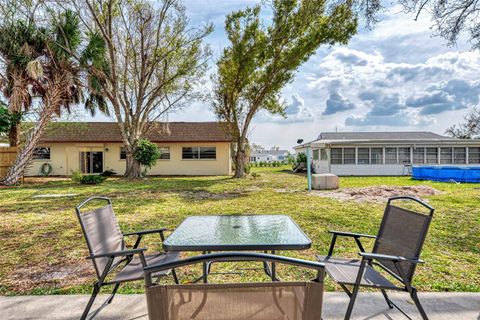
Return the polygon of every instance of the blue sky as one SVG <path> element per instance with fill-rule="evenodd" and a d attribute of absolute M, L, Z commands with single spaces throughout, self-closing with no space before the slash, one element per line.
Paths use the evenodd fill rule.
<path fill-rule="evenodd" d="M 413 16 L 404 14 L 400 7 L 391 7 L 383 14 L 381 22 L 372 30 L 363 29 L 345 46 L 323 47 L 306 63 L 299 69 L 294 82 L 283 89 L 283 96 L 288 106 L 286 119 L 261 112 L 254 121 L 249 137 L 251 141 L 268 147 L 277 146 L 290 149 L 300 137 L 309 141 L 323 131 L 405 131 L 409 130 L 430 131 L 443 134 L 447 127 L 462 120 L 463 116 L 479 102 L 480 86 L 478 75 L 480 68 L 480 55 L 478 51 L 469 51 L 469 44 L 462 40 L 454 47 L 447 47 L 443 39 L 432 36 L 430 28 L 432 24 L 427 14 L 415 22 Z M 209 22 L 214 24 L 215 30 L 207 39 L 214 53 L 210 72 L 214 71 L 214 62 L 227 42 L 223 27 L 225 16 L 233 10 L 240 9 L 258 2 L 251 0 L 214 1 L 210 0 L 189 0 L 185 2 L 192 25 L 198 25 Z M 169 116 L 169 121 L 213 121 L 215 117 L 206 103 L 193 101 L 188 107 Z"/>

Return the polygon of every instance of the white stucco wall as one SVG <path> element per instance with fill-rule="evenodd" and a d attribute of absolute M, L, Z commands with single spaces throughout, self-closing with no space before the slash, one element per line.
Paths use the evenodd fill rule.
<path fill-rule="evenodd" d="M 150 175 L 230 175 L 232 165 L 230 151 L 230 144 L 226 142 L 221 142 L 217 143 L 180 143 L 158 144 L 159 147 L 170 147 L 170 160 L 158 160 L 157 164 L 151 169 L 146 172 Z M 102 151 L 104 157 L 103 170 L 112 169 L 119 175 L 123 175 L 126 167 L 126 161 L 120 159 L 120 148 L 124 145 L 120 143 L 52 143 L 48 144 L 42 144 L 41 147 L 49 147 L 51 154 L 50 159 L 33 160 L 30 164 L 25 176 L 41 176 L 40 169 L 44 163 L 48 163 L 52 166 L 53 172 L 49 175 L 58 176 L 70 175 L 72 171 L 79 170 L 80 161 L 79 154 L 82 151 Z M 182 147 L 197 147 L 216 147 L 216 159 L 202 159 L 182 160 Z"/>

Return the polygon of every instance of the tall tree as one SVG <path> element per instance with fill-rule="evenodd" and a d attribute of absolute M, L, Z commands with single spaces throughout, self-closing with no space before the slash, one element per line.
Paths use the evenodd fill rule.
<path fill-rule="evenodd" d="M 467 114 L 464 118 L 464 122 L 457 125 L 453 125 L 446 130 L 446 134 L 450 136 L 455 138 L 466 139 L 471 139 L 475 137 L 480 135 L 480 108 L 475 108 Z"/>
<path fill-rule="evenodd" d="M 243 177 L 246 160 L 247 137 L 251 123 L 258 111 L 265 110 L 273 114 L 284 114 L 285 107 L 280 98 L 281 89 L 293 79 L 296 71 L 321 45 L 345 44 L 357 30 L 357 19 L 350 6 L 346 4 L 335 5 L 328 9 L 325 0 L 273 0 L 271 4 L 272 11 L 272 20 L 268 24 L 260 19 L 261 5 L 230 13 L 226 18 L 225 27 L 230 45 L 226 47 L 217 63 L 217 74 L 213 77 L 214 89 L 212 107 L 218 118 L 230 124 L 230 132 L 237 142 L 234 157 L 236 179 Z"/>
<path fill-rule="evenodd" d="M 146 0 L 104 0 L 101 5 L 94 1 L 86 0 L 80 1 L 72 0 L 71 4 L 82 17 L 86 27 L 93 26 L 103 37 L 107 45 L 107 57 L 110 73 L 106 74 L 99 70 L 97 74 L 102 74 L 105 80 L 103 91 L 108 99 L 119 126 L 126 150 L 126 178 L 136 178 L 141 176 L 140 162 L 135 159 L 134 155 L 137 144 L 151 130 L 161 130 L 162 128 L 153 128 L 154 122 L 165 117 L 169 113 L 176 109 L 181 108 L 188 99 L 195 96 L 195 87 L 205 72 L 210 52 L 209 48 L 203 44 L 203 40 L 212 30 L 211 24 L 199 29 L 191 27 L 180 0 L 163 0 L 158 3 Z"/>
<path fill-rule="evenodd" d="M 434 34 L 442 37 L 446 39 L 449 45 L 454 45 L 462 34 L 467 34 L 473 49 L 480 49 L 480 0 L 398 0 L 390 3 L 397 3 L 401 5 L 407 13 L 414 13 L 417 20 L 421 14 L 430 15 L 433 21 L 432 29 Z M 368 24 L 372 26 L 379 21 L 378 13 L 385 9 L 384 4 L 387 3 L 380 0 L 345 0 L 347 4 L 351 5 L 353 10 L 357 12 L 364 17 Z"/>
<path fill-rule="evenodd" d="M 45 40 L 42 34 L 36 28 L 31 21 L 20 20 L 16 22 L 6 18 L 0 28 L 0 55 L 4 69 L 2 73 L 2 93 L 8 100 L 8 109 L 11 116 L 19 116 L 24 112 L 28 111 L 32 103 L 32 94 L 27 88 L 31 84 L 29 72 L 35 72 L 34 68 L 38 66 L 38 63 L 32 63 L 38 58 L 43 55 L 43 51 L 45 47 Z M 9 144 L 13 147 L 17 147 L 19 143 L 19 123 L 12 123 L 9 130 Z"/>
<path fill-rule="evenodd" d="M 93 113 L 97 106 L 102 110 L 106 110 L 106 102 L 99 93 L 100 87 L 94 87 L 97 82 L 95 75 L 84 72 L 87 64 L 95 64 L 98 56 L 94 53 L 100 51 L 104 44 L 98 36 L 91 34 L 85 50 L 81 49 L 82 35 L 80 31 L 78 18 L 72 11 L 65 11 L 59 15 L 55 15 L 45 23 L 48 27 L 41 27 L 45 21 L 33 18 L 26 20 L 16 20 L 0 29 L 0 54 L 4 61 L 6 78 L 2 80 L 3 89 L 9 99 L 9 106 L 16 106 L 15 110 L 27 109 L 34 106 L 38 113 L 36 121 L 28 133 L 24 144 L 2 183 L 6 185 L 16 184 L 22 176 L 32 157 L 34 151 L 49 122 L 54 118 L 60 116 L 63 111 L 69 112 L 72 105 L 77 104 L 83 100 L 85 88 L 89 88 L 89 96 L 86 101 L 85 106 Z M 71 53 L 76 53 L 79 59 L 75 59 Z M 84 67 L 77 61 L 84 61 Z M 88 83 L 84 83 L 84 78 Z"/>

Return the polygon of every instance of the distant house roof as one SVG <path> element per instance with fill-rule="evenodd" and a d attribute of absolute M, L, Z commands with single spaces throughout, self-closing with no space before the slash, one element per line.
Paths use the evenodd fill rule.
<path fill-rule="evenodd" d="M 266 155 L 279 156 L 284 155 L 290 152 L 287 150 L 260 150 L 262 151 L 255 152 L 254 151 L 252 155 Z"/>
<path fill-rule="evenodd" d="M 225 123 L 211 122 L 168 122 L 170 123 L 155 122 L 145 137 L 153 142 L 229 142 L 232 140 L 229 134 Z M 111 122 L 57 122 L 51 124 L 42 137 L 40 143 L 59 142 L 122 142 L 121 132 L 117 123 Z"/>
<path fill-rule="evenodd" d="M 430 132 L 321 132 L 317 139 L 320 140 L 402 140 L 441 139 L 447 139 L 447 137 L 437 134 Z"/>

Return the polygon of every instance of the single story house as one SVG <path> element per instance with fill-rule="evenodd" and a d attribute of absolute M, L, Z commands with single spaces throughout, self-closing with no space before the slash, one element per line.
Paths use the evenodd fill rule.
<path fill-rule="evenodd" d="M 342 176 L 399 175 L 405 175 L 409 173 L 412 166 L 426 165 L 431 166 L 443 166 L 447 165 L 462 166 L 480 166 L 480 139 L 459 139 L 447 137 L 430 132 L 325 132 L 320 134 L 316 140 L 293 147 L 298 152 L 305 152 L 306 148 L 311 146 L 313 162 L 312 160 L 313 170 L 317 173 L 331 173 Z"/>
<path fill-rule="evenodd" d="M 109 122 L 66 122 L 62 123 L 52 123 L 40 140 L 39 147 L 35 150 L 33 160 L 25 176 L 36 176 L 41 175 L 41 168 L 47 162 L 52 168 L 50 175 L 61 176 L 70 175 L 72 171 L 79 170 L 86 174 L 99 174 L 106 170 L 113 170 L 120 175 L 124 174 L 126 167 L 126 154 L 119 127 L 117 123 Z M 226 127 L 223 123 L 213 122 L 173 122 L 165 123 L 155 122 L 145 137 L 158 145 L 162 155 L 155 166 L 147 171 L 147 175 L 230 175 L 232 171 L 231 150 L 231 139 Z"/>
<path fill-rule="evenodd" d="M 287 150 L 260 150 L 262 151 L 253 152 L 250 156 L 250 162 L 257 162 L 255 163 L 262 162 L 284 161 L 285 161 L 291 153 Z"/>

